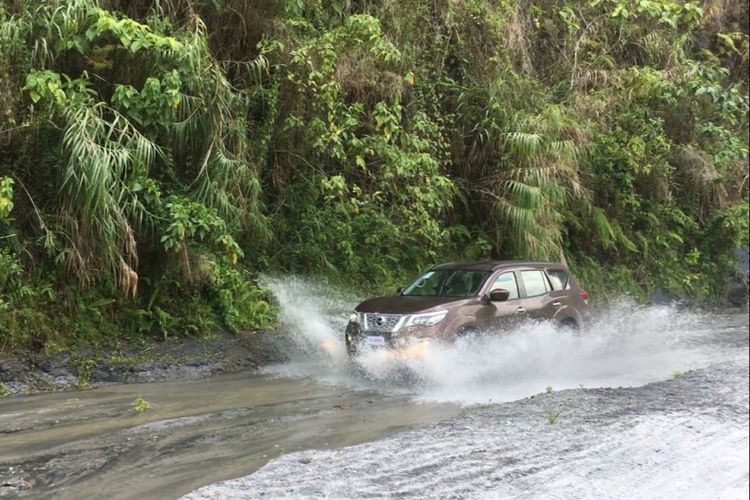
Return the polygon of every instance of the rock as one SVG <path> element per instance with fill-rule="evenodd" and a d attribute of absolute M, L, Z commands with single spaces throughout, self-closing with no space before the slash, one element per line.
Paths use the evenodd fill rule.
<path fill-rule="evenodd" d="M 51 390 L 70 390 L 76 387 L 81 360 L 95 361 L 85 379 L 89 387 L 111 383 L 132 383 L 198 379 L 221 373 L 228 373 L 255 369 L 266 364 L 285 361 L 288 339 L 278 331 L 263 331 L 238 334 L 225 332 L 216 334 L 208 339 L 175 337 L 166 342 L 154 342 L 145 349 L 140 345 L 99 352 L 79 350 L 74 358 L 65 353 L 47 356 L 42 352 L 34 354 L 31 358 L 7 354 L 0 355 L 0 381 L 11 395 Z"/>
<path fill-rule="evenodd" d="M 691 301 L 687 297 L 682 297 L 668 290 L 659 287 L 651 294 L 651 303 L 654 305 L 663 305 L 677 308 L 678 309 L 683 309 L 688 307 L 691 305 Z"/>
<path fill-rule="evenodd" d="M 25 491 L 30 490 L 33 486 L 32 482 L 22 478 L 11 478 L 0 483 L 0 492 L 2 492 L 2 489 L 9 489 L 21 491 Z"/>
<path fill-rule="evenodd" d="M 750 280 L 750 247 L 746 246 L 735 249 L 734 254 L 739 272 L 744 276 L 746 282 Z"/>
<path fill-rule="evenodd" d="M 750 249 L 747 246 L 735 249 L 734 254 L 737 264 L 737 272 L 732 280 L 728 284 L 727 300 L 728 304 L 734 307 L 744 307 L 748 302 L 748 284 L 750 281 Z"/>

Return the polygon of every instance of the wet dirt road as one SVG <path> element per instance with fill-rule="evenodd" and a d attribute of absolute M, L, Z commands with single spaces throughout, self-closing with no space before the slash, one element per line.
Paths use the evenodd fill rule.
<path fill-rule="evenodd" d="M 532 396 L 505 402 L 465 406 L 457 417 L 377 441 L 330 451 L 302 451 L 278 458 L 254 474 L 206 486 L 184 497 L 188 500 L 219 498 L 393 498 L 632 499 L 747 500 L 749 491 L 748 330 L 748 315 L 709 315 L 682 322 L 672 316 L 673 327 L 655 330 L 677 341 L 684 371 L 649 372 L 656 381 L 642 382 L 644 365 L 635 365 L 628 384 L 624 365 L 614 361 L 628 357 L 620 345 L 615 344 L 620 355 L 596 364 L 591 356 L 588 370 L 581 370 L 581 358 L 574 358 L 577 369 L 567 365 L 566 356 L 572 356 L 563 343 L 555 344 L 558 361 L 544 376 L 559 375 L 554 383 L 572 384 L 571 375 L 577 375 L 582 384 L 574 389 L 542 391 Z M 473 391 L 453 392 L 454 398 L 475 400 L 478 389 L 496 397 L 512 394 L 488 383 L 485 371 Z M 663 370 L 674 370 L 680 363 L 665 350 L 651 359 L 645 350 L 642 358 L 659 363 Z M 446 397 L 446 388 L 422 391 L 422 398 Z M 603 356 L 610 352 L 611 339 L 593 352 Z M 532 372 L 516 371 L 531 379 L 541 367 L 531 362 Z M 572 345 L 585 350 L 588 341 L 577 337 Z M 656 315 L 648 314 L 646 320 L 659 328 Z M 595 372 L 602 376 L 598 385 L 593 378 Z M 504 374 L 496 365 L 494 374 Z M 536 351 L 543 344 L 532 344 Z"/>
<path fill-rule="evenodd" d="M 285 312 L 285 326 L 295 346 L 288 362 L 266 367 L 262 373 L 218 377 L 200 381 L 110 386 L 94 390 L 0 399 L 0 496 L 75 498 L 270 498 L 631 498 L 746 499 L 748 495 L 748 314 L 709 314 L 618 304 L 581 332 L 558 331 L 550 324 L 527 324 L 514 332 L 437 347 L 421 358 L 395 360 L 381 352 L 366 353 L 352 364 L 341 343 L 342 320 L 351 304 L 308 298 L 324 296 L 300 282 L 275 291 Z M 152 404 L 152 409 L 139 414 L 130 406 L 139 395 Z"/>
<path fill-rule="evenodd" d="M 206 486 L 184 497 L 188 500 L 224 498 L 243 499 L 268 498 L 280 499 L 343 498 L 561 499 L 746 500 L 748 496 L 748 424 L 747 401 L 747 363 L 732 362 L 728 365 L 693 371 L 679 378 L 635 388 L 568 390 L 505 404 L 471 408 L 459 417 L 377 441 L 333 451 L 304 451 L 280 457 L 252 475 Z M 550 415 L 557 415 L 555 423 L 550 423 Z"/>
<path fill-rule="evenodd" d="M 0 486 L 0 496 L 46 497 L 78 499 L 87 498 L 174 498 L 213 481 L 234 477 L 257 469 L 272 459 L 302 449 L 339 447 L 377 439 L 417 426 L 454 416 L 460 411 L 456 405 L 445 403 L 417 403 L 404 396 L 389 396 L 369 391 L 356 391 L 300 379 L 283 379 L 251 374 L 240 374 L 199 381 L 122 385 L 86 391 L 33 395 L 0 400 Z M 139 414 L 131 405 L 139 395 L 153 407 Z"/>

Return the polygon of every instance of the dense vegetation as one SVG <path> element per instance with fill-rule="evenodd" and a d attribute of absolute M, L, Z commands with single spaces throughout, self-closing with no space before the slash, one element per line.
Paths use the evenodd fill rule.
<path fill-rule="evenodd" d="M 703 299 L 721 296 L 733 266 L 731 251 L 748 239 L 748 3 L 725 0 L 277 0 L 3 0 L 0 11 L 0 350 L 146 334 L 200 333 L 219 328 L 236 330 L 264 326 L 272 317 L 266 293 L 252 281 L 262 272 L 308 273 L 372 290 L 393 287 L 438 260 L 493 257 L 565 259 L 597 297 L 623 292 L 642 297 L 656 286 Z"/>

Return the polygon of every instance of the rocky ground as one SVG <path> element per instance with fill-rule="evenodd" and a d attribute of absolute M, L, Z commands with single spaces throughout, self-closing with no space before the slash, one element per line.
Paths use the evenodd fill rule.
<path fill-rule="evenodd" d="M 161 342 L 153 342 L 146 347 L 128 346 L 118 349 L 113 348 L 72 354 L 67 352 L 52 354 L 41 353 L 20 355 L 0 355 L 0 392 L 6 395 L 93 388 L 104 384 L 156 382 L 176 380 L 196 380 L 214 375 L 255 369 L 263 365 L 284 360 L 287 338 L 275 331 L 262 331 L 237 334 L 221 333 L 208 338 L 176 338 Z"/>

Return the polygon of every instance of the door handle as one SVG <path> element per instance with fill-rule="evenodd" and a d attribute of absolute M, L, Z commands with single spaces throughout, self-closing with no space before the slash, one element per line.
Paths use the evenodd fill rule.
<path fill-rule="evenodd" d="M 551 305 L 556 308 L 560 307 L 561 306 L 561 302 L 560 301 L 556 301 L 551 304 Z"/>
<path fill-rule="evenodd" d="M 524 307 L 520 306 L 516 309 L 517 314 L 518 313 L 523 313 L 527 310 Z"/>

